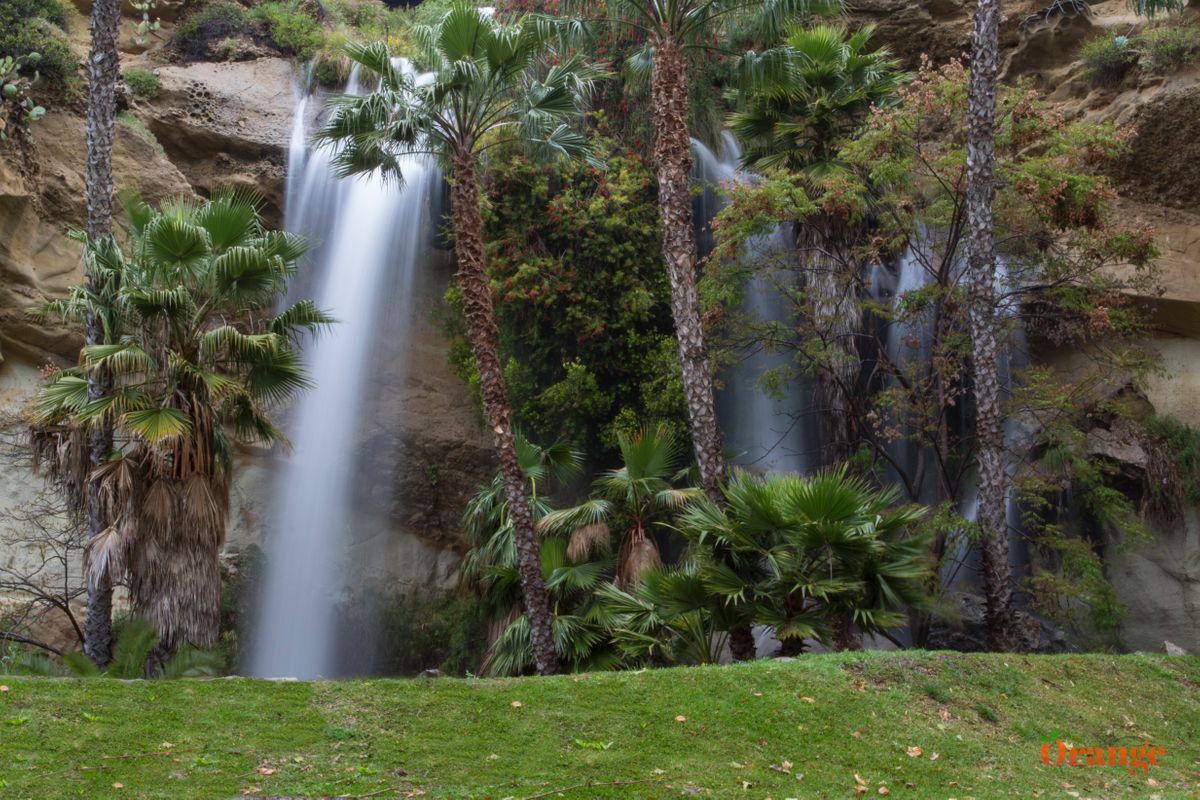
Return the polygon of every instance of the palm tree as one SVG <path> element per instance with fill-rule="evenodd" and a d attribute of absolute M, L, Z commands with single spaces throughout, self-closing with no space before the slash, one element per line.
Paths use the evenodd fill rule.
<path fill-rule="evenodd" d="M 973 381 L 976 416 L 976 446 L 978 465 L 978 501 L 976 521 L 981 531 L 981 565 L 986 605 L 988 647 L 995 650 L 1012 650 L 1016 640 L 1012 607 L 1013 583 L 1008 555 L 1008 534 L 1005 507 L 1007 477 L 1003 435 L 1003 412 L 1001 400 L 999 324 L 995 304 L 996 259 L 992 207 L 995 190 L 995 126 L 1000 17 L 999 0 L 979 0 L 973 19 L 972 58 L 967 101 L 967 179 L 966 200 L 968 229 L 967 248 L 969 307 L 969 324 L 972 342 Z"/>
<path fill-rule="evenodd" d="M 668 516 L 704 493 L 694 488 L 674 488 L 673 481 L 679 476 L 680 448 L 668 425 L 660 424 L 632 435 L 625 432 L 618 433 L 618 444 L 622 459 L 622 467 L 604 472 L 594 482 L 594 497 L 573 508 L 549 512 L 538 522 L 538 529 L 549 534 L 569 536 L 571 553 L 581 555 L 593 552 L 605 552 L 611 550 L 611 527 L 616 525 L 623 529 L 618 538 L 615 584 L 624 590 L 635 586 L 646 571 L 662 565 L 660 549 L 652 534 L 655 526 L 664 526 Z"/>
<path fill-rule="evenodd" d="M 118 46 L 121 0 L 94 0 L 91 13 L 91 47 L 87 63 L 88 95 L 86 114 L 87 161 L 85 171 L 86 233 L 94 242 L 111 235 L 113 211 L 112 153 L 116 111 L 116 88 L 120 70 Z M 86 609 L 84 651 L 100 669 L 105 667 L 112 656 L 112 589 L 103 578 L 89 587 Z M 101 514 L 102 499 L 96 481 L 88 480 L 77 499 L 85 511 L 89 538 L 96 538 L 108 524 Z M 93 472 L 111 452 L 113 433 L 111 427 L 99 424 L 91 433 L 87 458 Z M 103 321 L 93 312 L 85 320 L 85 342 L 89 345 L 105 344 Z M 107 376 L 101 372 L 91 377 L 90 394 L 94 401 L 107 392 Z M 105 291 L 95 270 L 85 270 L 92 294 L 100 295 Z"/>
<path fill-rule="evenodd" d="M 295 342 L 302 332 L 318 331 L 333 321 L 306 300 L 275 315 L 271 313 L 306 246 L 296 236 L 262 229 L 256 197 L 226 192 L 206 202 L 177 201 L 156 212 L 137 199 L 127 199 L 128 242 L 124 253 L 111 236 L 84 243 L 103 295 L 96 295 L 90 282 L 43 311 L 73 321 L 95 316 L 105 320 L 112 343 L 85 345 L 79 366 L 59 372 L 35 400 L 34 444 L 53 470 L 70 471 L 81 461 L 71 443 L 105 425 L 115 430 L 113 451 L 93 473 L 107 527 L 89 541 L 86 553 L 89 587 L 126 579 L 136 613 L 153 623 L 158 636 L 154 665 L 161 664 L 181 644 L 212 647 L 218 634 L 220 590 L 219 550 L 224 537 L 235 442 L 273 444 L 284 440 L 268 412 L 308 386 Z M 93 376 L 101 370 L 109 376 L 104 395 L 92 397 Z"/>
<path fill-rule="evenodd" d="M 850 35 L 843 26 L 824 25 L 811 28 L 791 27 L 783 44 L 760 55 L 749 54 L 742 65 L 747 84 L 742 107 L 731 119 L 731 128 L 744 145 L 743 166 L 759 170 L 784 169 L 795 173 L 815 195 L 824 182 L 834 180 L 846 169 L 837 156 L 841 144 L 864 122 L 871 108 L 890 99 L 906 77 L 886 48 L 866 51 L 875 27 L 867 26 Z M 857 260 L 840 258 L 864 233 L 861 221 L 819 204 L 795 226 L 795 244 L 804 259 L 804 289 L 812 326 L 825 340 L 819 351 L 821 369 L 818 379 L 824 415 L 826 463 L 843 461 L 852 455 L 851 400 L 859 370 L 856 338 L 862 317 Z"/>
<path fill-rule="evenodd" d="M 348 56 L 378 80 L 378 89 L 366 96 L 340 98 L 317 139 L 339 148 L 333 161 L 342 176 L 380 171 L 399 176 L 403 155 L 430 154 L 449 164 L 455 250 L 468 332 L 478 372 L 486 419 L 495 440 L 518 553 L 521 583 L 537 672 L 548 675 L 557 671 L 550 607 L 542 575 L 528 494 L 516 447 L 512 410 L 498 353 L 498 336 L 491 291 L 486 273 L 478 169 L 481 157 L 490 149 L 506 145 L 521 146 L 543 156 L 581 157 L 587 154 L 587 141 L 566 124 L 579 115 L 584 95 L 603 73 L 577 56 L 556 57 L 551 45 L 555 27 L 543 19 L 525 17 L 510 25 L 496 21 L 475 6 L 458 0 L 431 25 L 412 28 L 423 66 L 432 73 L 429 81 L 419 81 L 397 68 L 385 45 L 349 46 Z"/>
<path fill-rule="evenodd" d="M 606 0 L 611 22 L 636 29 L 646 37 L 648 58 L 634 59 L 633 64 L 652 64 L 651 97 L 655 139 L 654 150 L 665 261 L 671 288 L 672 304 L 694 449 L 703 489 L 716 502 L 722 501 L 720 488 L 725 465 L 714 403 L 713 378 L 707 352 L 696 286 L 697 252 L 692 215 L 691 180 L 692 161 L 689 131 L 688 65 L 685 50 L 710 47 L 721 26 L 750 17 L 765 32 L 774 36 L 788 19 L 803 14 L 840 8 L 839 0 Z"/>
<path fill-rule="evenodd" d="M 520 675 L 533 667 L 529 619 L 522 613 L 519 586 L 518 556 L 502 473 L 480 489 L 469 502 L 462 519 L 471 547 L 464 560 L 463 581 L 478 592 L 490 616 L 489 647 L 479 671 L 493 675 Z M 604 628 L 598 623 L 594 593 L 611 574 L 612 560 L 604 548 L 590 547 L 561 535 L 544 534 L 540 543 L 541 568 L 553 610 L 554 641 L 559 662 L 568 672 L 615 667 L 619 658 Z M 518 455 L 530 492 L 530 505 L 535 523 L 553 511 L 546 491 L 553 485 L 560 485 L 578 474 L 583 454 L 561 443 L 541 448 L 518 434 L 516 442 Z"/>
<path fill-rule="evenodd" d="M 503 474 L 498 471 L 492 481 L 480 487 L 468 502 L 463 514 L 463 527 L 470 547 L 463 561 L 462 584 L 478 593 L 490 618 L 489 645 L 494 644 L 504 630 L 522 616 L 518 556 Z M 529 490 L 531 514 L 535 524 L 552 510 L 548 491 L 552 485 L 560 485 L 579 473 L 583 457 L 582 453 L 560 442 L 543 448 L 518 433 L 516 440 L 518 459 Z"/>
<path fill-rule="evenodd" d="M 909 532 L 922 513 L 918 507 L 894 507 L 895 490 L 879 491 L 839 470 L 804 478 L 793 475 L 758 477 L 738 470 L 726 486 L 724 508 L 706 499 L 684 509 L 677 524 L 692 546 L 690 555 L 707 590 L 755 621 L 772 627 L 787 653 L 798 652 L 805 638 L 833 642 L 844 648 L 854 644 L 853 630 L 882 634 L 905 623 L 905 608 L 923 603 L 929 570 L 923 538 Z"/>

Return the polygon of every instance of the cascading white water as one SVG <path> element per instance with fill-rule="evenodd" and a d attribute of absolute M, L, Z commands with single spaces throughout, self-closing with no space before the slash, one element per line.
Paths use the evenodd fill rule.
<path fill-rule="evenodd" d="M 906 293 L 920 290 L 932 284 L 936 259 L 930 251 L 937 249 L 936 233 L 922 228 L 893 266 L 878 264 L 872 269 L 870 289 L 874 301 L 892 307 L 899 318 L 890 322 L 881 338 L 882 354 L 901 371 L 926 365 L 932 356 L 933 321 L 927 313 L 904 317 L 900 312 Z M 999 363 L 1001 387 L 1011 392 L 1016 373 L 1029 362 L 1024 329 L 1016 319 L 1019 309 L 1009 286 L 1008 261 L 1001 255 L 997 260 L 997 311 L 1002 318 L 1012 322 L 1010 339 L 1006 343 Z M 1006 512 L 1010 541 L 1010 563 L 1020 570 L 1028 563 L 1028 549 L 1022 533 L 1021 512 L 1011 481 L 1018 465 L 1010 458 L 1008 469 L 1010 481 L 1006 496 Z M 979 558 L 976 549 L 963 539 L 944 559 L 943 577 L 949 585 L 973 575 L 978 570 Z M 911 475 L 915 472 L 921 450 L 913 441 L 901 440 L 887 444 L 889 455 Z M 965 520 L 975 521 L 978 506 L 976 478 L 971 474 L 959 500 L 959 512 Z M 1005 442 L 1010 453 L 1020 451 L 1026 444 L 1016 418 L 1010 416 L 1005 423 Z M 932 485 L 932 470 L 928 470 L 926 484 L 917 488 L 925 502 L 937 502 Z M 954 282 L 965 280 L 966 260 L 958 259 L 952 267 Z M 884 386 L 895 386 L 895 378 L 887 378 Z"/>
<path fill-rule="evenodd" d="M 725 387 L 718 396 L 718 410 L 728 449 L 738 464 L 760 472 L 808 472 L 818 466 L 820 450 L 817 427 L 808 401 L 814 389 L 800 377 L 788 380 L 779 392 L 769 392 L 760 385 L 764 375 L 774 370 L 788 371 L 790 355 L 761 346 L 750 349 L 724 377 Z M 694 177 L 704 187 L 694 206 L 699 251 L 703 257 L 713 248 L 710 223 L 727 201 L 714 187 L 749 179 L 739 168 L 741 152 L 736 139 L 728 130 L 723 132 L 720 156 L 697 140 L 691 142 L 695 159 Z M 742 311 L 757 322 L 787 322 L 791 311 L 776 281 L 788 277 L 788 270 L 757 270 L 745 286 Z M 772 233 L 752 238 L 746 245 L 747 257 L 765 265 L 786 261 L 793 251 L 788 231 L 782 226 Z"/>
<path fill-rule="evenodd" d="M 404 185 L 375 176 L 338 180 L 332 171 L 330 151 L 309 148 L 308 96 L 298 99 L 289 152 L 285 218 L 286 227 L 317 245 L 292 291 L 312 298 L 339 321 L 331 330 L 306 343 L 305 359 L 313 385 L 291 410 L 285 427 L 292 444 L 275 476 L 265 545 L 266 565 L 249 664 L 249 673 L 260 676 L 310 678 L 334 676 L 339 671 L 336 601 L 353 579 L 347 572 L 363 485 L 371 480 L 358 458 L 375 394 L 387 389 L 379 385 L 375 360 L 380 338 L 403 334 L 411 309 L 412 285 L 424 263 L 430 229 L 429 208 L 440 179 L 434 166 L 421 156 L 403 159 Z M 346 93 L 359 93 L 357 74 L 352 74 Z"/>

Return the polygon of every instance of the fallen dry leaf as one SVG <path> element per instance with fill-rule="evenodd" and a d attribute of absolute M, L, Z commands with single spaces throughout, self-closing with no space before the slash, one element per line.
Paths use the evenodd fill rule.
<path fill-rule="evenodd" d="M 10 691 L 9 687 L 6 685 L 0 685 L 0 692 L 6 692 Z"/>
<path fill-rule="evenodd" d="M 920 757 L 923 753 L 922 747 L 916 746 L 911 746 L 906 749 L 907 756 L 914 758 Z"/>
<path fill-rule="evenodd" d="M 940 718 L 943 722 L 947 722 L 951 720 L 951 715 L 947 708 L 940 708 L 938 712 Z"/>
<path fill-rule="evenodd" d="M 681 722 L 686 722 L 686 717 L 683 715 L 678 715 L 675 717 L 675 721 L 678 722 L 683 723 Z"/>
<path fill-rule="evenodd" d="M 886 786 L 880 786 L 878 790 L 878 794 L 883 795 L 890 795 L 890 789 Z"/>
<path fill-rule="evenodd" d="M 519 708 L 523 707 L 523 704 L 519 701 L 512 701 L 511 706 L 514 708 Z"/>
<path fill-rule="evenodd" d="M 1157 787 L 1159 784 L 1157 780 L 1153 778 L 1148 778 L 1146 784 L 1152 787 Z"/>
<path fill-rule="evenodd" d="M 116 782 L 112 784 L 112 788 L 117 789 L 121 789 L 125 788 L 123 783 Z"/>
<path fill-rule="evenodd" d="M 276 773 L 276 769 L 267 767 L 260 767 L 257 771 L 259 775 L 268 776 L 272 775 Z"/>
<path fill-rule="evenodd" d="M 804 702 L 811 704 L 815 704 L 815 699 L 807 696 L 802 696 L 804 697 L 799 698 Z"/>
<path fill-rule="evenodd" d="M 856 738 L 860 738 L 861 736 L 861 731 L 855 730 L 850 735 L 851 737 Z"/>
<path fill-rule="evenodd" d="M 931 753 L 931 754 L 929 758 L 931 761 L 935 761 L 939 759 L 940 757 L 939 753 L 935 752 Z"/>
<path fill-rule="evenodd" d="M 867 781 L 859 774 L 855 773 L 854 778 L 857 784 L 862 785 L 866 785 Z"/>

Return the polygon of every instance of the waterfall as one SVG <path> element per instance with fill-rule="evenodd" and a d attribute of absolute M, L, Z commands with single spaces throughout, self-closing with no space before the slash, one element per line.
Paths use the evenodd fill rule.
<path fill-rule="evenodd" d="M 721 377 L 725 387 L 717 397 L 718 410 L 727 450 L 739 465 L 758 472 L 809 472 L 820 464 L 819 426 L 810 402 L 814 389 L 811 380 L 790 376 L 776 392 L 769 392 L 760 384 L 764 375 L 773 370 L 788 372 L 794 368 L 789 354 L 757 344 L 745 349 L 738 362 Z M 719 187 L 750 178 L 739 170 L 741 152 L 736 139 L 729 131 L 723 131 L 719 156 L 698 140 L 691 140 L 695 163 L 694 178 L 703 190 L 695 198 L 693 208 L 699 254 L 705 257 L 713 248 L 711 221 L 727 203 Z M 742 310 L 754 322 L 788 322 L 793 312 L 787 307 L 787 299 L 776 282 L 790 279 L 789 270 L 757 269 L 745 286 Z M 753 238 L 746 245 L 746 257 L 761 263 L 786 262 L 793 253 L 789 230 L 783 226 L 770 233 Z"/>
<path fill-rule="evenodd" d="M 898 315 L 907 293 L 924 289 L 932 283 L 931 265 L 937 264 L 933 254 L 940 245 L 937 231 L 921 227 L 906 249 L 893 264 L 876 264 L 872 269 L 869 288 L 873 301 L 889 307 Z M 902 370 L 927 363 L 932 356 L 933 320 L 928 314 L 890 320 L 879 336 L 881 355 Z M 1011 292 L 1008 260 L 1000 254 L 997 259 L 996 289 L 998 298 L 997 311 L 1001 318 L 1011 324 L 1011 335 L 998 363 L 1001 385 L 1006 392 L 1013 388 L 1016 373 L 1029 363 L 1024 329 L 1017 318 L 1020 310 Z M 1006 516 L 1009 532 L 1010 563 L 1018 573 L 1029 564 L 1028 548 L 1021 521 L 1021 509 L 1012 482 L 1018 467 L 1015 459 L 1010 459 L 1007 468 L 1009 480 L 1006 496 Z M 943 578 L 951 586 L 969 579 L 979 570 L 979 553 L 965 541 L 960 541 L 944 560 Z M 889 455 L 910 474 L 914 473 L 920 453 L 920 446 L 906 438 L 886 444 Z M 958 499 L 958 512 L 966 520 L 975 521 L 977 510 L 977 478 L 973 473 L 968 476 Z M 1006 447 L 1014 453 L 1029 445 L 1016 417 L 1008 416 L 1004 430 Z M 936 503 L 937 493 L 929 474 L 923 486 L 916 487 L 924 503 Z M 951 267 L 953 282 L 965 281 L 966 259 L 956 258 Z M 896 387 L 895 378 L 888 376 L 880 388 Z"/>
<path fill-rule="evenodd" d="M 339 321 L 331 330 L 305 342 L 304 357 L 313 386 L 290 408 L 285 429 L 292 445 L 275 472 L 264 545 L 266 561 L 248 671 L 257 676 L 311 678 L 336 676 L 340 669 L 337 609 L 340 597 L 355 586 L 352 548 L 361 525 L 365 495 L 376 502 L 389 474 L 363 457 L 377 402 L 387 393 L 394 394 L 397 375 L 396 353 L 412 316 L 412 288 L 426 262 L 431 225 L 428 211 L 441 183 L 435 167 L 422 156 L 402 160 L 403 184 L 374 175 L 340 180 L 333 174 L 330 151 L 310 149 L 310 97 L 304 93 L 297 102 L 288 157 L 285 226 L 315 245 L 291 291 L 298 297 L 311 297 Z M 344 90 L 350 94 L 362 92 L 355 72 Z"/>

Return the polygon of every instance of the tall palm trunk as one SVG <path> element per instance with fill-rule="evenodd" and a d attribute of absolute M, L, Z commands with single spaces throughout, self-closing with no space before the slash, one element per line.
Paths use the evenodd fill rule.
<path fill-rule="evenodd" d="M 468 146 L 453 155 L 452 211 L 458 267 L 457 278 L 462 292 L 467 329 L 480 378 L 480 384 L 486 417 L 492 431 L 501 469 L 518 558 L 518 567 L 526 616 L 529 622 L 533 655 L 537 672 L 542 675 L 555 674 L 559 668 L 553 637 L 550 604 L 544 583 L 529 497 L 517 453 L 513 423 L 513 414 L 506 388 L 498 352 L 498 336 L 490 287 L 487 279 L 478 186 L 473 155 Z"/>
<path fill-rule="evenodd" d="M 995 252 L 992 211 L 995 154 L 993 133 L 996 101 L 996 80 L 999 51 L 999 0 L 979 0 L 974 18 L 972 60 L 968 98 L 968 179 L 967 192 L 970 325 L 972 334 L 979 480 L 977 520 L 982 533 L 982 565 L 989 649 L 1006 650 L 1013 646 L 1012 593 L 1004 499 L 1006 478 L 1003 445 L 1003 429 L 998 362 L 1000 356 L 997 318 L 995 310 Z"/>
<path fill-rule="evenodd" d="M 112 154 L 116 109 L 115 96 L 119 67 L 118 43 L 120 16 L 120 0 L 95 0 L 92 5 L 91 22 L 91 48 L 88 61 L 88 96 L 86 127 L 87 155 L 85 193 L 87 211 L 86 234 L 96 241 L 112 234 Z M 106 574 L 89 581 L 85 627 L 84 653 L 99 667 L 107 666 L 112 656 L 112 586 Z M 86 496 L 86 510 L 89 541 L 106 528 L 98 483 L 89 478 Z M 89 435 L 89 467 L 94 470 L 112 450 L 113 433 L 111 423 L 101 423 Z M 100 320 L 94 312 L 87 317 L 86 344 L 103 343 L 105 334 Z M 89 398 L 94 400 L 108 393 L 104 375 L 89 374 Z M 96 275 L 88 275 L 90 288 L 97 292 Z"/>
<path fill-rule="evenodd" d="M 818 376 L 819 404 L 822 410 L 822 461 L 826 464 L 841 463 L 851 456 L 853 414 L 849 393 L 857 380 L 859 364 L 855 339 L 863 315 L 852 277 L 845 275 L 843 266 L 833 254 L 839 251 L 839 238 L 845 226 L 829 216 L 819 216 L 797 227 L 797 248 L 805 257 L 805 287 L 815 328 L 825 340 L 824 365 Z"/>
<path fill-rule="evenodd" d="M 672 308 L 680 354 L 684 390 L 689 413 L 691 431 L 703 489 L 715 503 L 724 504 L 720 486 L 724 470 L 721 435 L 716 420 L 713 381 L 705 343 L 696 287 L 697 250 L 693 225 L 690 175 L 692 164 L 688 126 L 687 74 L 682 49 L 677 41 L 667 38 L 657 42 L 655 49 L 652 94 L 655 135 L 655 154 L 664 255 L 671 289 Z"/>

